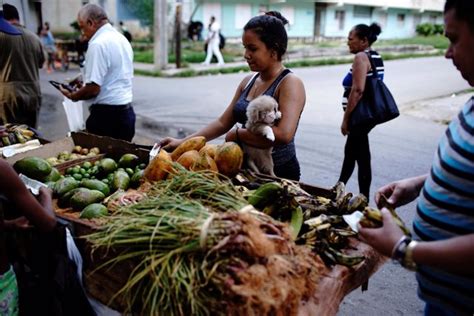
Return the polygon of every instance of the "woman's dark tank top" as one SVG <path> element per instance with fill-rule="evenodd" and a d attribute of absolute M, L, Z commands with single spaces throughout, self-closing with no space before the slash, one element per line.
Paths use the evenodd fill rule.
<path fill-rule="evenodd" d="M 239 124 L 240 122 L 244 128 L 247 120 L 246 111 L 248 106 L 250 102 L 247 98 L 250 90 L 259 76 L 257 73 L 250 81 L 244 89 L 241 94 L 234 107 L 233 112 L 234 116 Z M 284 164 L 293 158 L 296 154 L 294 139 L 294 138 L 287 144 L 283 145 L 276 145 L 273 147 L 272 156 L 275 168 L 279 166 Z M 288 69 L 284 69 L 281 73 L 274 81 L 270 86 L 263 94 L 274 97 L 275 92 L 278 86 L 285 76 L 292 72 Z"/>

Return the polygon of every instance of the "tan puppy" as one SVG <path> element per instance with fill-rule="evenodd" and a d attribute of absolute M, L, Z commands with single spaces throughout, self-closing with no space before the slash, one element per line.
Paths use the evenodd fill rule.
<path fill-rule="evenodd" d="M 281 113 L 278 109 L 278 104 L 274 98 L 266 95 L 262 95 L 252 100 L 249 104 L 246 111 L 247 119 L 245 126 L 251 133 L 264 136 L 274 142 L 275 138 L 272 128 L 276 121 L 281 118 Z M 260 173 L 275 176 L 273 170 L 274 165 L 271 154 L 273 147 L 267 148 L 261 148 L 253 147 L 247 144 L 243 144 L 244 151 L 247 155 L 247 164 L 252 171 Z"/>

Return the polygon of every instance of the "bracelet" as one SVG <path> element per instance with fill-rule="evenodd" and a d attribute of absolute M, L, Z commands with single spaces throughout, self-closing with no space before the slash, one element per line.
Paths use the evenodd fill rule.
<path fill-rule="evenodd" d="M 403 265 L 405 258 L 407 246 L 409 245 L 412 240 L 411 239 L 405 235 L 403 235 L 395 245 L 393 248 L 391 257 L 394 261 L 398 262 Z"/>
<path fill-rule="evenodd" d="M 413 252 L 418 243 L 417 241 L 409 241 L 411 242 L 407 245 L 404 259 L 402 263 L 403 266 L 408 269 L 414 271 L 416 270 L 416 264 L 413 260 Z"/>

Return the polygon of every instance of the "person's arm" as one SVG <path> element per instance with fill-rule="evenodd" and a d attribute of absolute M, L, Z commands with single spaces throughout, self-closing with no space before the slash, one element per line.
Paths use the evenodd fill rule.
<path fill-rule="evenodd" d="M 9 200 L 15 207 L 15 210 L 25 217 L 34 225 L 42 231 L 50 231 L 56 226 L 56 219 L 52 205 L 52 195 L 51 190 L 45 188 L 41 188 L 39 193 L 38 200 L 29 192 L 24 184 L 13 169 L 7 162 L 0 160 L 0 170 L 2 177 L 0 181 L 0 190 Z"/>
<path fill-rule="evenodd" d="M 364 52 L 360 52 L 355 55 L 354 61 L 352 67 L 352 84 L 351 91 L 349 95 L 348 100 L 347 107 L 344 113 L 343 120 L 341 127 L 341 133 L 346 136 L 349 132 L 349 127 L 350 117 L 352 112 L 355 108 L 362 97 L 365 89 L 365 87 L 367 72 L 370 68 L 370 63 L 367 56 Z"/>
<path fill-rule="evenodd" d="M 425 242 L 420 242 L 413 248 L 412 257 L 413 261 L 417 264 L 430 266 L 454 273 L 459 274 L 474 276 L 474 234 L 468 234 L 468 235 L 451 238 L 445 240 Z M 374 229 L 359 227 L 359 235 L 362 240 L 373 247 L 382 254 L 388 257 L 392 255 L 393 248 L 403 235 L 401 229 L 395 224 L 389 211 L 382 208 L 383 222 L 383 227 Z"/>
<path fill-rule="evenodd" d="M 231 129 L 235 125 L 236 121 L 234 117 L 233 111 L 235 104 L 239 98 L 246 84 L 251 77 L 252 76 L 247 76 L 239 85 L 237 89 L 231 102 L 226 109 L 221 115 L 220 117 L 210 123 L 200 130 L 182 139 L 178 139 L 170 137 L 167 137 L 160 141 L 161 148 L 168 150 L 172 150 L 179 146 L 183 142 L 188 139 L 197 136 L 204 136 L 208 142 L 222 135 Z"/>
<path fill-rule="evenodd" d="M 276 144 L 287 144 L 292 140 L 296 132 L 300 117 L 306 101 L 306 96 L 304 86 L 301 80 L 296 76 L 290 73 L 281 83 L 276 93 L 279 105 L 279 110 L 282 114 L 282 118 L 277 125 L 272 127 L 275 137 L 275 141 L 273 142 L 261 135 L 256 135 L 245 129 L 234 130 L 227 133 L 226 140 L 231 141 L 236 141 L 238 139 L 243 142 L 252 146 L 260 148 L 267 148 L 273 146 Z"/>
<path fill-rule="evenodd" d="M 72 92 L 70 92 L 62 88 L 61 89 L 62 94 L 73 101 L 86 100 L 93 98 L 95 98 L 100 92 L 100 86 L 94 83 L 87 83 L 77 90 Z"/>

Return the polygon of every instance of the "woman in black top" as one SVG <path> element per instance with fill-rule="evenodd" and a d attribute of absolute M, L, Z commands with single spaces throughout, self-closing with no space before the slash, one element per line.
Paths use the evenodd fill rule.
<path fill-rule="evenodd" d="M 363 96 L 367 77 L 372 75 L 372 71 L 369 55 L 377 69 L 379 77 L 382 79 L 384 74 L 383 61 L 376 51 L 371 50 L 371 45 L 377 40 L 377 36 L 381 33 L 381 27 L 373 22 L 370 26 L 363 24 L 356 25 L 350 32 L 348 36 L 348 44 L 350 52 L 355 55 L 354 61 L 351 69 L 344 79 L 343 84 L 345 90 L 343 100 L 344 115 L 341 127 L 341 133 L 347 137 L 344 154 L 344 159 L 339 180 L 346 184 L 354 171 L 356 161 L 358 166 L 358 179 L 360 192 L 369 199 L 371 179 L 371 160 L 368 134 L 374 126 L 364 126 L 350 129 L 350 120 L 351 114 Z"/>
<path fill-rule="evenodd" d="M 288 22 L 279 12 L 271 11 L 263 15 L 254 17 L 245 25 L 242 40 L 245 49 L 244 56 L 251 70 L 256 72 L 245 77 L 238 86 L 231 102 L 221 116 L 199 131 L 183 139 L 166 138 L 160 143 L 166 149 L 172 149 L 176 147 L 188 138 L 196 136 L 204 136 L 209 141 L 226 133 L 226 141 L 239 141 L 255 147 L 264 148 L 273 147 L 274 172 L 278 177 L 299 180 L 300 176 L 300 169 L 295 150 L 294 139 L 300 116 L 303 110 L 306 100 L 304 87 L 302 81 L 290 71 L 283 66 L 282 57 L 286 52 L 288 40 L 284 25 Z M 245 129 L 246 116 L 245 111 L 248 104 L 252 99 L 264 94 L 273 96 L 277 100 L 282 117 L 278 124 L 272 127 L 276 140 L 273 142 L 260 135 L 255 135 Z M 241 123 L 243 127 L 236 129 L 231 128 L 237 123 Z"/>

